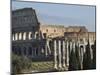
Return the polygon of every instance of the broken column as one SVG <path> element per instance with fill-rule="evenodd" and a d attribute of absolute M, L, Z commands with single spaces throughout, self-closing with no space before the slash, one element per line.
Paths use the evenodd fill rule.
<path fill-rule="evenodd" d="M 61 65 L 61 41 L 59 39 L 58 44 L 58 53 L 59 65 L 58 64 L 59 68 L 63 67 Z"/>
<path fill-rule="evenodd" d="M 66 67 L 65 62 L 65 52 L 66 54 L 65 49 L 65 41 L 63 41 L 63 67 Z"/>
<path fill-rule="evenodd" d="M 54 68 L 57 69 L 57 43 L 55 39 L 54 42 Z"/>

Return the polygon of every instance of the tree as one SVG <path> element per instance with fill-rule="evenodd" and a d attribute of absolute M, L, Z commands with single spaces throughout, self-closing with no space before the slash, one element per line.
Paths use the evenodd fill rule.
<path fill-rule="evenodd" d="M 84 53 L 83 60 L 83 68 L 84 70 L 91 69 L 91 59 L 90 46 L 89 41 L 88 39 L 88 43 L 86 47 L 86 52 Z"/>
<path fill-rule="evenodd" d="M 93 46 L 92 45 L 93 54 L 92 67 L 92 69 L 96 69 L 96 40 Z"/>
<path fill-rule="evenodd" d="M 78 70 L 82 69 L 81 68 L 81 66 L 79 56 L 79 45 L 78 47 L 75 43 L 75 53 L 78 66 Z"/>
<path fill-rule="evenodd" d="M 69 68 L 70 72 L 72 70 L 78 70 L 78 65 L 79 67 L 78 63 L 75 52 L 73 51 L 73 47 L 72 49 L 69 57 Z"/>
<path fill-rule="evenodd" d="M 12 63 L 11 61 L 12 69 L 12 74 L 15 74 L 20 73 L 24 70 L 26 69 L 27 70 L 31 68 L 31 62 L 28 58 L 20 56 L 13 54 L 12 55 Z"/>

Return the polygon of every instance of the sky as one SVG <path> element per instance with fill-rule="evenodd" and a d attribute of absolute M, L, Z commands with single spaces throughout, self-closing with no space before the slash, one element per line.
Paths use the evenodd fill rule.
<path fill-rule="evenodd" d="M 14 10 L 22 8 L 31 8 L 35 9 L 38 19 L 41 24 L 49 24 L 58 25 L 62 25 L 66 27 L 71 26 L 84 26 L 90 31 L 94 32 L 95 30 L 95 25 L 96 27 L 95 22 L 95 17 L 96 15 L 95 8 L 96 10 L 95 6 L 80 5 L 64 4 L 46 3 L 36 2 L 32 2 L 16 1 L 12 1 L 12 10 Z"/>

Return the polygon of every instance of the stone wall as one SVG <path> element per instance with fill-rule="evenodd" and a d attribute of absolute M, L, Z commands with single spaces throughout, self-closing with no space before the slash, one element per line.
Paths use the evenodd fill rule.
<path fill-rule="evenodd" d="M 64 26 L 51 25 L 40 25 L 40 30 L 43 34 L 46 33 L 47 37 L 55 38 L 56 37 L 60 37 L 64 36 L 65 29 Z"/>

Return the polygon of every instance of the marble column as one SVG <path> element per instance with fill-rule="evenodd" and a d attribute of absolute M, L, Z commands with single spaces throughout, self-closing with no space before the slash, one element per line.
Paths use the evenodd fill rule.
<path fill-rule="evenodd" d="M 41 33 L 42 35 L 43 40 L 44 38 L 44 37 L 43 33 Z"/>
<path fill-rule="evenodd" d="M 67 42 L 67 47 L 66 51 L 67 55 L 66 62 L 67 66 L 69 66 L 69 49 L 68 51 L 69 42 L 67 40 L 66 44 Z"/>
<path fill-rule="evenodd" d="M 49 40 L 47 40 L 47 45 L 49 54 L 51 54 L 51 48 L 50 50 Z"/>
<path fill-rule="evenodd" d="M 81 69 L 83 69 L 83 57 L 84 49 L 82 48 L 80 48 L 80 57 L 81 65 Z M 81 46 L 83 46 L 82 44 Z"/>
<path fill-rule="evenodd" d="M 71 54 L 72 48 L 72 42 L 68 42 L 70 43 L 70 50 L 69 50 Z"/>
<path fill-rule="evenodd" d="M 65 46 L 65 41 L 63 41 L 63 67 L 66 67 L 65 62 L 65 53 L 66 55 Z"/>
<path fill-rule="evenodd" d="M 55 39 L 54 42 L 54 68 L 57 69 L 57 43 Z"/>
<path fill-rule="evenodd" d="M 35 32 L 34 35 L 34 39 L 36 39 L 36 36 L 37 32 Z"/>
<path fill-rule="evenodd" d="M 90 42 L 90 49 L 91 59 L 93 59 L 93 51 L 91 47 L 92 45 Z"/>
<path fill-rule="evenodd" d="M 61 41 L 59 39 L 58 44 L 58 53 L 59 65 L 58 65 L 60 69 L 62 67 L 61 62 Z"/>
<path fill-rule="evenodd" d="M 86 41 L 84 37 L 84 42 L 83 46 L 84 48 L 84 52 L 83 53 L 87 52 L 86 51 Z"/>

